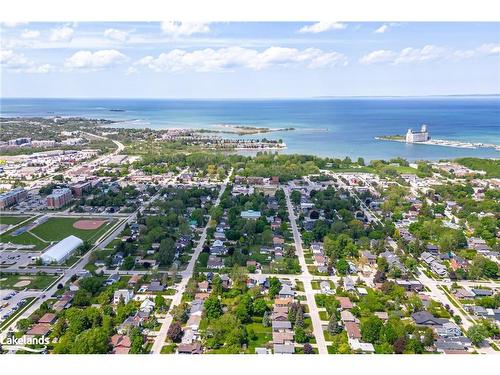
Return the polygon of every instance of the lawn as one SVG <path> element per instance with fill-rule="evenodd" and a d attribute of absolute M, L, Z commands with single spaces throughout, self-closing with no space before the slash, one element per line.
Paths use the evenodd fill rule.
<path fill-rule="evenodd" d="M 248 343 L 247 353 L 254 354 L 256 347 L 264 347 L 268 342 L 272 340 L 272 327 L 265 327 L 260 323 L 251 323 L 246 325 L 247 333 L 253 331 L 255 337 L 251 337 L 252 335 L 248 335 L 249 338 Z"/>
<path fill-rule="evenodd" d="M 329 319 L 328 313 L 325 311 L 319 311 L 319 315 L 321 320 L 326 321 L 330 320 Z"/>
<path fill-rule="evenodd" d="M 97 229 L 93 230 L 87 230 L 77 229 L 73 227 L 73 224 L 82 218 L 50 218 L 48 221 L 34 228 L 31 232 L 43 239 L 47 241 L 59 241 L 71 235 L 75 235 L 83 240 L 94 241 L 104 234 L 114 223 L 115 221 L 105 223 Z"/>
<path fill-rule="evenodd" d="M 177 346 L 176 344 L 170 344 L 163 346 L 160 353 L 163 354 L 175 354 L 175 353 Z"/>
<path fill-rule="evenodd" d="M 48 275 L 15 275 L 3 273 L 0 273 L 0 285 L 1 289 L 9 289 L 22 290 L 26 288 L 31 289 L 37 289 L 42 290 L 46 288 L 56 280 L 58 276 Z M 31 282 L 27 285 L 23 286 L 14 286 L 19 282 L 25 280 Z"/>
<path fill-rule="evenodd" d="M 48 242 L 44 242 L 34 236 L 28 232 L 25 232 L 16 236 L 12 236 L 11 234 L 7 234 L 0 237 L 0 241 L 6 243 L 8 242 L 16 244 L 27 245 L 34 245 L 33 250 L 42 250 L 46 248 L 49 244 Z M 26 250 L 31 250 L 30 248 Z"/>
<path fill-rule="evenodd" d="M 31 217 L 29 216 L 10 216 L 0 215 L 0 224 L 12 225 L 16 225 L 23 221 L 24 221 Z"/>
<path fill-rule="evenodd" d="M 296 284 L 295 289 L 300 292 L 304 292 L 304 286 L 302 281 L 296 281 Z"/>

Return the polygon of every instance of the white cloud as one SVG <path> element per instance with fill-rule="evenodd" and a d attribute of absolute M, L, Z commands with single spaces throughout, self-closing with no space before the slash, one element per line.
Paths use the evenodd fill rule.
<path fill-rule="evenodd" d="M 28 22 L 20 21 L 6 21 L 2 22 L 2 27 L 10 28 L 14 28 L 20 25 L 28 24 L 26 23 Z"/>
<path fill-rule="evenodd" d="M 72 40 L 74 33 L 74 29 L 68 26 L 62 26 L 64 27 L 57 28 L 52 30 L 50 38 L 50 41 L 55 42 L 67 42 Z"/>
<path fill-rule="evenodd" d="M 138 71 L 138 69 L 134 67 L 129 67 L 126 71 L 126 75 L 133 75 L 137 73 Z"/>
<path fill-rule="evenodd" d="M 209 23 L 184 22 L 170 21 L 165 21 L 167 22 L 162 22 L 161 27 L 162 31 L 166 34 L 174 37 L 183 36 L 189 36 L 193 34 L 199 34 L 206 33 L 210 32 Z"/>
<path fill-rule="evenodd" d="M 364 56 L 359 60 L 363 64 L 369 64 L 376 63 L 389 62 L 393 60 L 397 55 L 397 53 L 393 51 L 389 50 L 376 50 Z"/>
<path fill-rule="evenodd" d="M 48 73 L 54 70 L 53 66 L 46 64 L 37 66 L 36 64 L 21 53 L 17 53 L 12 50 L 4 50 L 0 50 L 0 65 L 4 68 L 17 73 L 23 72 L 28 73 Z"/>
<path fill-rule="evenodd" d="M 500 44 L 486 43 L 474 49 L 464 50 L 456 50 L 453 54 L 453 58 L 459 60 L 472 58 L 480 56 L 485 56 L 499 54 L 500 52 Z"/>
<path fill-rule="evenodd" d="M 24 68 L 30 64 L 30 60 L 29 60 L 21 53 L 17 53 L 12 50 L 6 50 L 2 49 L 0 52 L 0 64 L 4 67 L 8 69 L 20 69 Z"/>
<path fill-rule="evenodd" d="M 388 63 L 395 65 L 413 63 L 418 63 L 436 60 L 447 56 L 447 50 L 444 48 L 432 45 L 427 45 L 421 48 L 414 48 L 410 47 L 402 49 L 401 51 L 383 50 L 376 50 L 364 56 L 360 59 L 360 63 L 364 64 L 383 63 Z"/>
<path fill-rule="evenodd" d="M 343 66 L 347 64 L 347 59 L 343 54 L 336 52 L 324 52 L 320 49 L 312 48 L 301 50 L 293 48 L 271 47 L 261 52 L 253 49 L 238 47 L 214 49 L 209 48 L 200 50 L 188 51 L 177 49 L 161 54 L 157 57 L 147 56 L 136 62 L 135 66 L 143 66 L 158 72 L 167 71 L 173 71 L 192 70 L 201 72 L 231 70 L 242 68 L 258 70 L 279 66 L 283 67 L 304 66 L 310 68 L 317 68 L 337 66 Z"/>
<path fill-rule="evenodd" d="M 111 29 L 106 29 L 104 32 L 104 36 L 114 40 L 125 42 L 129 37 L 129 32 L 121 30 L 110 28 Z"/>
<path fill-rule="evenodd" d="M 299 31 L 301 33 L 319 33 L 328 31 L 333 30 L 338 30 L 347 28 L 347 25 L 343 23 L 335 22 L 318 22 L 311 25 L 306 26 L 302 27 Z"/>
<path fill-rule="evenodd" d="M 116 50 L 102 50 L 94 52 L 81 50 L 75 53 L 65 61 L 65 67 L 69 69 L 96 70 L 117 65 L 126 61 L 128 57 Z"/>
<path fill-rule="evenodd" d="M 39 38 L 40 34 L 40 32 L 36 30 L 25 30 L 21 35 L 22 38 L 25 39 L 35 39 Z"/>
<path fill-rule="evenodd" d="M 374 33 L 385 33 L 389 28 L 390 27 L 386 24 L 385 24 L 381 26 L 374 31 Z"/>

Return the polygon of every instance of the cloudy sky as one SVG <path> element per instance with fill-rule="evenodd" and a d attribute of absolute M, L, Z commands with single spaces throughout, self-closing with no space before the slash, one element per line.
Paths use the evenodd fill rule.
<path fill-rule="evenodd" d="M 337 22 L 283 23 L 212 23 L 146 22 L 140 23 L 47 23 L 2 24 L 1 53 L 1 96 L 6 97 L 136 97 L 159 98 L 254 98 L 336 96 L 479 94 L 500 93 L 500 23 L 341 23 Z"/>

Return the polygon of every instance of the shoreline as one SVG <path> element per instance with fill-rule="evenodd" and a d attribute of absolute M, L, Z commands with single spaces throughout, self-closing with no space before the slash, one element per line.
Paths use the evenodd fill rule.
<path fill-rule="evenodd" d="M 496 151 L 500 151 L 500 145 L 477 142 L 455 141 L 451 140 L 433 139 L 427 141 L 421 142 L 408 142 L 403 138 L 393 138 L 385 136 L 377 136 L 373 138 L 377 140 L 396 142 L 415 145 L 423 145 L 434 146 L 449 147 L 463 149 L 476 149 L 480 148 L 493 149 Z"/>

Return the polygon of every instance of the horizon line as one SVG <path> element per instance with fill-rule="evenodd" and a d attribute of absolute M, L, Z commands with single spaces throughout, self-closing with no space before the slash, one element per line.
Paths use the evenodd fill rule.
<path fill-rule="evenodd" d="M 10 96 L 4 97 L 0 96 L 0 101 L 6 99 L 73 99 L 85 100 L 106 99 L 125 99 L 148 100 L 307 100 L 322 99 L 363 98 L 428 98 L 451 97 L 495 97 L 500 96 L 500 93 L 483 93 L 481 94 L 439 94 L 417 95 L 323 95 L 304 97 L 220 97 L 132 97 L 134 96 L 126 97 L 99 97 L 77 96 L 58 97 L 54 96 L 41 97 L 19 96 Z"/>

